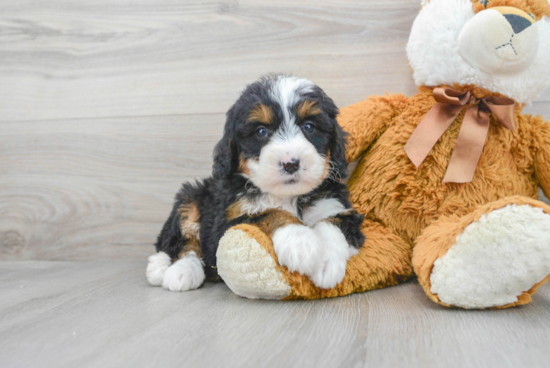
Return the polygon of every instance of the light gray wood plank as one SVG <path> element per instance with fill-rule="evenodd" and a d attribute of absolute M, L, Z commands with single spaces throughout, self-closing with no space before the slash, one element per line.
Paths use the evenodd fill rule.
<path fill-rule="evenodd" d="M 313 367 L 500 367 L 546 367 L 550 354 L 546 346 L 550 336 L 550 286 L 543 286 L 530 305 L 501 311 L 471 311 L 443 308 L 428 300 L 416 282 L 376 291 L 328 300 L 280 302 L 243 299 L 235 295 L 223 284 L 208 284 L 193 292 L 176 293 L 149 286 L 144 277 L 145 262 L 113 261 L 88 262 L 0 262 L 0 358 L 2 367 L 134 367 L 165 366 L 206 367 L 210 366 L 239 367 L 271 367 L 290 366 Z"/>
<path fill-rule="evenodd" d="M 0 2 L 0 26 L 3 30 L 0 43 L 0 121 L 9 121 L 125 116 L 171 115 L 187 113 L 222 113 L 226 111 L 246 84 L 269 72 L 294 73 L 311 79 L 326 89 L 339 105 L 348 105 L 369 94 L 381 94 L 386 91 L 411 93 L 415 91 L 407 64 L 404 48 L 412 22 L 419 9 L 418 0 L 388 0 L 382 4 L 357 0 L 341 2 L 323 1 L 260 0 L 250 1 L 159 0 L 115 1 L 99 0 L 84 3 L 65 0 Z"/>
<path fill-rule="evenodd" d="M 227 110 L 245 84 L 268 72 L 294 73 L 311 79 L 326 89 L 339 105 L 348 105 L 370 94 L 381 94 L 386 91 L 410 94 L 416 92 L 404 50 L 413 19 L 419 10 L 419 0 L 387 0 L 382 3 L 357 0 L 329 1 L 252 0 L 247 1 L 157 0 L 75 2 L 67 0 L 0 2 L 0 26 L 3 30 L 0 41 L 0 120 L 26 120 L 122 116 L 169 115 L 188 113 L 221 113 Z M 546 91 L 539 101 L 550 101 L 550 92 Z"/>
<path fill-rule="evenodd" d="M 87 259 L 143 257 L 153 252 L 152 244 L 171 208 L 174 196 L 183 181 L 210 176 L 213 145 L 221 136 L 225 116 L 219 114 L 194 116 L 154 117 L 2 123 L 4 133 L 0 137 L 0 248 L 0 259 Z"/>

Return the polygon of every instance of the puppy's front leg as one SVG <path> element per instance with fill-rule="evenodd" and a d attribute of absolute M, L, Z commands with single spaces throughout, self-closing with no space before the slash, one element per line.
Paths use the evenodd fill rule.
<path fill-rule="evenodd" d="M 364 235 L 360 231 L 364 216 L 360 215 L 353 209 L 347 208 L 335 199 L 326 199 L 308 209 L 304 215 L 304 221 L 313 228 L 318 237 L 322 242 L 323 252 L 324 256 L 321 265 L 317 270 L 310 278 L 313 283 L 318 287 L 326 289 L 333 288 L 342 281 L 345 276 L 348 259 L 357 254 L 365 239 Z"/>
<path fill-rule="evenodd" d="M 311 279 L 321 266 L 324 258 L 323 244 L 314 230 L 314 229 L 302 224 L 302 222 L 290 213 L 280 210 L 270 210 L 261 215 L 261 219 L 257 224 L 265 233 L 271 237 L 278 258 L 279 264 L 286 266 L 291 273 L 295 271 L 307 276 Z"/>

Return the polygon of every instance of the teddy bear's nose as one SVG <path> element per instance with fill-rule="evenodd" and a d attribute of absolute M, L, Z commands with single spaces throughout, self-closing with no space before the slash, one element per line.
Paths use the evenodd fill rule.
<path fill-rule="evenodd" d="M 532 24 L 529 20 L 519 15 L 513 14 L 506 14 L 502 15 L 504 16 L 512 27 L 515 34 L 517 34 L 521 32 Z"/>
<path fill-rule="evenodd" d="M 515 34 L 518 34 L 530 26 L 535 23 L 535 19 L 523 11 L 517 8 L 508 6 L 496 6 L 488 9 L 499 11 L 497 12 L 501 13 L 511 26 Z"/>

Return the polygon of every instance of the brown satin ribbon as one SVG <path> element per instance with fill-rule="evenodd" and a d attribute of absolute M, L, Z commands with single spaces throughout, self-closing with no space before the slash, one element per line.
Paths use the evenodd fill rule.
<path fill-rule="evenodd" d="M 516 123 L 514 117 L 515 102 L 510 98 L 491 96 L 479 100 L 469 92 L 462 92 L 449 88 L 439 87 L 434 89 L 433 93 L 436 103 L 423 119 L 411 136 L 404 149 L 406 153 L 416 167 L 420 166 L 439 139 L 451 125 L 465 105 L 472 105 L 466 110 L 456 144 L 444 178 L 442 183 L 467 183 L 472 181 L 476 167 L 481 156 L 490 124 L 489 114 L 493 113 L 501 125 L 510 130 L 516 130 Z"/>

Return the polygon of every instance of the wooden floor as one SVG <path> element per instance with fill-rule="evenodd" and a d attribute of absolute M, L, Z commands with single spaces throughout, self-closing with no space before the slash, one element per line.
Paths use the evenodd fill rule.
<path fill-rule="evenodd" d="M 240 299 L 223 284 L 209 284 L 196 292 L 172 293 L 147 285 L 144 276 L 145 262 L 181 182 L 210 175 L 211 152 L 221 134 L 226 112 L 246 84 L 269 72 L 293 73 L 315 81 L 342 107 L 361 100 L 369 95 L 400 92 L 410 96 L 416 92 L 404 49 L 421 0 L 347 1 L 301 0 L 0 0 L 0 368 L 41 367 L 295 367 L 547 367 L 550 360 L 550 287 L 543 287 L 531 305 L 506 311 L 469 311 L 444 309 L 428 301 L 417 283 L 331 300 L 285 303 Z M 550 89 L 524 111 L 550 118 Z"/>
<path fill-rule="evenodd" d="M 413 367 L 499 367 L 547 367 L 550 360 L 550 286 L 545 286 L 535 295 L 533 304 L 518 308 L 496 311 L 470 311 L 446 309 L 430 302 L 415 281 L 400 286 L 329 300 L 284 302 L 248 300 L 236 296 L 223 284 L 207 284 L 200 289 L 185 293 L 170 292 L 148 285 L 144 278 L 144 261 L 100 261 L 64 262 L 23 261 L 14 263 L 0 261 L 0 367 L 133 367 L 374 367 L 378 368 Z"/>

